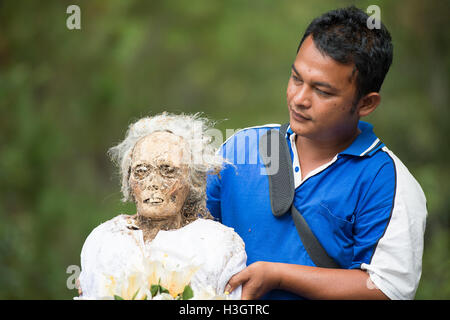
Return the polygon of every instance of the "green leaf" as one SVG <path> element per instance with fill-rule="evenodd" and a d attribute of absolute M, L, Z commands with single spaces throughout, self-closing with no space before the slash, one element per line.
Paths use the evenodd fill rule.
<path fill-rule="evenodd" d="M 137 290 L 134 294 L 131 300 L 135 300 L 136 297 L 140 289 L 137 289 Z"/>
<path fill-rule="evenodd" d="M 160 293 L 170 293 L 168 292 L 170 291 L 165 288 L 161 286 L 160 287 Z"/>
<path fill-rule="evenodd" d="M 125 300 L 123 298 L 117 295 L 114 295 L 114 300 Z"/>
<path fill-rule="evenodd" d="M 192 298 L 194 294 L 193 295 L 193 291 L 192 288 L 188 285 L 186 285 L 183 291 L 182 295 L 182 299 L 184 300 L 188 300 Z"/>
<path fill-rule="evenodd" d="M 150 291 L 153 298 L 159 291 L 160 287 L 159 285 L 151 285 L 151 288 Z"/>

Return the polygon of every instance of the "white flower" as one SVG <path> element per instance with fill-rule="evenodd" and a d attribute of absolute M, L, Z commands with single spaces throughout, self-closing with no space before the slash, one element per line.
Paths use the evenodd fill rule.
<path fill-rule="evenodd" d="M 164 272 L 160 276 L 160 285 L 168 290 L 169 292 L 174 298 L 183 292 L 185 287 L 190 283 L 191 279 L 194 274 L 199 268 L 199 266 L 189 265 L 184 267 L 180 267 L 171 270 L 164 268 Z"/>
<path fill-rule="evenodd" d="M 142 273 L 138 272 L 133 272 L 128 274 L 123 273 L 121 277 L 115 277 L 111 275 L 105 275 L 104 294 L 104 298 L 111 298 L 119 297 L 125 300 L 141 300 L 150 298 L 149 292 L 146 287 L 146 283 Z"/>
<path fill-rule="evenodd" d="M 102 298 L 107 299 L 118 298 L 126 300 L 138 300 L 147 299 L 166 300 L 169 298 L 174 299 L 183 293 L 185 287 L 189 285 L 192 277 L 200 267 L 192 264 L 181 267 L 180 265 L 172 266 L 167 266 L 164 262 L 156 261 L 147 260 L 139 271 L 136 267 L 133 271 L 124 272 L 119 276 L 107 275 L 103 275 L 103 289 L 101 293 Z M 161 289 L 166 289 L 170 293 L 158 292 L 152 298 L 151 289 L 153 285 L 159 285 Z"/>
<path fill-rule="evenodd" d="M 171 294 L 165 293 L 160 293 L 153 297 L 153 300 L 174 300 L 174 298 Z"/>
<path fill-rule="evenodd" d="M 204 287 L 199 290 L 197 289 L 194 295 L 193 300 L 229 300 L 229 293 L 226 292 L 222 294 L 216 294 L 215 290 L 210 286 L 206 286 L 208 287 Z"/>

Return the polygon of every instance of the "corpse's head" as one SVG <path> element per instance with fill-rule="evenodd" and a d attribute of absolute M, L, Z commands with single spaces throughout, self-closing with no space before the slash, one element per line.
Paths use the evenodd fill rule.
<path fill-rule="evenodd" d="M 114 162 L 119 166 L 122 184 L 123 201 L 135 201 L 138 216 L 150 218 L 152 220 L 168 220 L 181 219 L 179 226 L 185 225 L 201 217 L 211 217 L 206 208 L 206 178 L 208 173 L 217 172 L 222 168 L 223 158 L 216 154 L 217 147 L 213 144 L 213 140 L 209 133 L 212 127 L 211 121 L 196 114 L 192 115 L 183 114 L 179 115 L 164 113 L 157 115 L 143 118 L 130 125 L 124 140 L 109 150 L 109 154 Z"/>
<path fill-rule="evenodd" d="M 189 152 L 185 141 L 180 137 L 168 132 L 155 132 L 139 140 L 136 144 L 132 153 L 131 160 L 131 172 L 129 176 L 129 183 L 136 206 L 138 215 L 156 220 L 177 219 L 181 216 L 181 210 L 187 198 L 189 191 L 189 169 L 186 161 L 189 157 Z"/>

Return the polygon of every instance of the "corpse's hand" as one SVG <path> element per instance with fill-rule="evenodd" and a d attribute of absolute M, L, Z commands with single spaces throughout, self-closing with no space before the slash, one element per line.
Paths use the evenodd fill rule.
<path fill-rule="evenodd" d="M 278 288 L 280 282 L 277 275 L 276 266 L 274 263 L 259 261 L 250 265 L 240 272 L 231 277 L 226 287 L 225 291 L 231 292 L 240 285 L 242 284 L 242 300 L 249 300 L 258 299 L 270 290 Z"/>
<path fill-rule="evenodd" d="M 82 294 L 82 290 L 80 284 L 79 278 L 77 278 L 76 283 L 76 287 L 78 290 L 79 296 L 83 295 Z"/>

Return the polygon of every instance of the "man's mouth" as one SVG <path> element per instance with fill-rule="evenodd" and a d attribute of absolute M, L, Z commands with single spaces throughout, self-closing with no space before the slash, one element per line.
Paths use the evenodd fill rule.
<path fill-rule="evenodd" d="M 291 111 L 294 119 L 298 121 L 307 121 L 311 120 L 311 118 L 295 111 L 291 108 Z"/>

